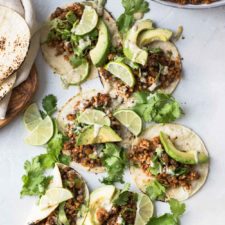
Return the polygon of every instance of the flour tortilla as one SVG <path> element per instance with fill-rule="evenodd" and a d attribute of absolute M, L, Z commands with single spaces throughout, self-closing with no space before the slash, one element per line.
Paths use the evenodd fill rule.
<path fill-rule="evenodd" d="M 92 90 L 87 92 L 82 92 L 70 99 L 62 108 L 59 112 L 58 117 L 57 115 L 57 120 L 59 128 L 63 133 L 65 132 L 68 126 L 68 125 L 73 124 L 73 121 L 70 121 L 67 119 L 67 115 L 72 114 L 75 112 L 74 109 L 74 105 L 76 105 L 78 101 L 88 100 L 97 95 L 98 92 L 100 91 Z M 83 168 L 89 171 L 96 173 L 101 173 L 105 171 L 105 169 L 104 167 L 100 167 L 92 168 L 82 166 L 79 164 L 75 162 L 72 162 L 71 166 L 72 165 L 78 169 Z"/>
<path fill-rule="evenodd" d="M 26 224 L 36 224 L 47 218 L 47 217 L 57 209 L 58 205 L 47 208 L 49 209 L 43 210 L 39 210 L 41 209 L 37 206 L 39 205 L 35 205 L 28 219 Z M 63 187 L 61 175 L 59 169 L 60 168 L 67 167 L 69 167 L 63 164 L 57 163 L 55 166 L 53 173 L 53 180 L 51 184 L 50 183 L 49 188 L 61 188 Z M 90 196 L 88 187 L 86 183 L 80 174 L 76 171 L 75 171 L 79 178 L 83 180 L 85 184 L 85 199 L 88 204 L 89 202 L 89 198 Z M 84 213 L 86 214 L 79 218 L 78 218 L 76 222 L 77 225 L 82 225 L 85 219 L 86 219 L 87 213 Z"/>
<path fill-rule="evenodd" d="M 16 77 L 17 79 L 16 75 L 18 74 L 15 73 L 13 74 L 4 80 L 3 80 L 1 84 L 0 82 L 0 100 L 2 100 L 13 88 L 16 81 Z"/>
<path fill-rule="evenodd" d="M 182 69 L 181 58 L 180 60 L 180 55 L 175 45 L 171 42 L 156 41 L 149 45 L 149 46 L 153 48 L 161 48 L 164 52 L 171 51 L 172 54 L 171 57 L 173 60 L 177 60 L 179 62 L 180 66 L 180 73 Z M 102 83 L 105 88 L 106 91 L 112 95 L 114 95 L 121 96 L 118 90 L 117 85 L 106 80 L 101 74 L 100 70 L 99 69 L 100 80 L 101 78 Z M 181 77 L 180 75 L 180 79 L 177 80 L 172 83 L 165 89 L 157 89 L 157 90 L 166 94 L 170 94 L 174 92 L 180 81 Z M 124 97 L 123 95 L 122 97 Z M 126 100 L 127 102 L 127 99 Z"/>
<path fill-rule="evenodd" d="M 180 149 L 186 151 L 195 150 L 198 152 L 203 152 L 209 155 L 203 142 L 198 135 L 188 128 L 181 125 L 175 124 L 160 124 L 153 126 L 149 127 L 139 138 L 134 141 L 134 145 L 138 143 L 142 139 L 151 139 L 159 135 L 161 130 L 168 135 L 173 139 L 175 138 L 175 145 Z M 207 178 L 209 169 L 209 163 L 203 163 L 205 164 L 200 164 L 196 166 L 196 170 L 198 171 L 201 176 L 199 180 L 192 182 L 192 187 L 189 191 L 181 187 L 177 188 L 168 189 L 166 193 L 166 200 L 171 199 L 169 198 L 174 198 L 180 201 L 184 201 L 193 195 L 200 190 L 200 189 L 204 184 Z M 137 186 L 141 191 L 145 192 L 147 187 L 154 179 L 154 177 L 148 176 L 139 168 L 131 165 L 130 170 L 131 174 Z"/>
<path fill-rule="evenodd" d="M 16 12 L 6 7 L 0 6 L 0 19 L 1 23 L 0 30 L 0 83 L 7 78 L 12 74 L 20 67 L 26 56 L 28 51 L 30 39 L 30 31 L 28 26 L 23 18 Z"/>
<path fill-rule="evenodd" d="M 73 68 L 69 61 L 65 60 L 63 55 L 57 56 L 56 55 L 56 50 L 53 48 L 48 47 L 46 43 L 41 45 L 42 52 L 45 59 L 47 63 L 48 63 L 55 73 L 59 74 L 65 82 L 67 80 L 66 78 L 68 74 L 72 77 L 72 76 L 76 76 L 76 73 Z M 116 22 L 110 13 L 106 10 L 104 10 L 103 13 L 102 17 L 104 21 L 108 27 L 111 34 L 111 38 L 112 44 L 116 47 L 118 47 L 122 42 L 119 31 L 118 30 Z M 49 25 L 46 24 L 43 28 L 41 34 L 41 41 L 43 44 L 46 40 L 50 29 Z M 98 77 L 98 73 L 97 69 L 93 66 L 92 65 L 91 71 L 87 79 L 90 80 Z M 84 2 L 81 4 L 87 4 L 97 9 L 97 5 L 93 2 Z M 67 4 L 64 8 L 68 7 L 68 5 Z"/>

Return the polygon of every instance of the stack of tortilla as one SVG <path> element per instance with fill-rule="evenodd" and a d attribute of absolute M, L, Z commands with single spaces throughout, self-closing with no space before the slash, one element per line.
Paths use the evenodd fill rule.
<path fill-rule="evenodd" d="M 39 35 L 34 33 L 37 29 L 37 25 L 35 19 L 31 2 L 26 0 L 10 0 L 8 1 L 0 0 L 0 20 L 1 24 L 0 29 L 0 120 L 5 118 L 12 90 L 14 88 L 24 82 L 28 77 L 39 47 Z"/>

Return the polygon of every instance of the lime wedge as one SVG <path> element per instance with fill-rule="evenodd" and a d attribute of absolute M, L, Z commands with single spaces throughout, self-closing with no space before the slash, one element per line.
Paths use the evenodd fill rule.
<path fill-rule="evenodd" d="M 137 209 L 135 221 L 135 224 L 133 225 L 146 225 L 150 218 L 152 217 L 153 213 L 153 205 L 149 197 L 143 194 L 139 194 L 138 196 Z"/>
<path fill-rule="evenodd" d="M 81 65 L 76 68 L 75 68 L 70 72 L 72 73 L 66 73 L 68 74 L 61 78 L 65 81 L 65 83 L 72 85 L 77 85 L 85 81 L 89 74 L 90 68 L 90 66 L 87 60 L 85 60 Z"/>
<path fill-rule="evenodd" d="M 108 116 L 103 112 L 99 110 L 91 109 L 87 109 L 79 116 L 78 121 L 80 123 L 82 123 L 90 125 L 96 125 L 94 124 L 105 126 L 103 125 L 110 126 L 110 120 Z"/>
<path fill-rule="evenodd" d="M 50 117 L 49 116 L 45 116 L 47 117 L 39 123 L 39 124 L 32 132 L 26 139 L 25 137 L 25 142 L 28 144 L 36 146 L 43 145 L 47 143 L 50 139 L 52 136 L 54 132 L 54 128 L 53 123 Z"/>
<path fill-rule="evenodd" d="M 114 113 L 114 117 L 123 125 L 131 132 L 136 136 L 137 136 L 141 133 L 142 129 L 142 120 L 135 112 L 131 110 L 126 110 L 123 109 L 119 110 Z"/>
<path fill-rule="evenodd" d="M 39 203 L 39 208 L 43 210 L 50 207 L 57 205 L 70 199 L 74 197 L 73 196 L 72 194 L 69 190 L 62 188 L 53 188 L 46 191 L 45 195 L 42 196 Z"/>
<path fill-rule="evenodd" d="M 130 87 L 133 87 L 135 84 L 135 79 L 133 74 L 131 70 L 126 64 L 119 62 L 109 62 L 105 67 L 105 69 L 125 83 L 127 85 Z"/>
<path fill-rule="evenodd" d="M 39 125 L 42 120 L 41 115 L 39 111 L 38 107 L 36 103 L 34 103 L 30 105 L 26 110 L 24 114 L 23 120 L 26 128 L 27 130 L 32 131 Z"/>
<path fill-rule="evenodd" d="M 89 6 L 85 6 L 85 8 L 81 19 L 79 23 L 72 31 L 73 32 L 77 35 L 81 36 L 86 34 L 90 32 L 97 26 L 98 20 L 98 15 L 95 9 Z"/>

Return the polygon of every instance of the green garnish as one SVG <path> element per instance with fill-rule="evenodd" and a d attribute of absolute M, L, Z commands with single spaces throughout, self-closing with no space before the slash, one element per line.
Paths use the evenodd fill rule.
<path fill-rule="evenodd" d="M 54 125 L 54 134 L 47 144 L 46 147 L 47 152 L 38 156 L 34 157 L 31 161 L 27 161 L 24 163 L 25 175 L 22 176 L 23 186 L 21 192 L 21 196 L 29 195 L 34 196 L 40 196 L 44 194 L 49 184 L 51 177 L 45 175 L 45 171 L 50 168 L 54 167 L 55 163 L 59 162 L 68 165 L 70 162 L 70 157 L 65 155 L 61 152 L 65 138 L 59 131 L 57 125 L 56 120 L 52 118 Z M 56 97 L 52 95 L 48 95 L 43 99 L 42 104 L 45 111 L 41 113 L 47 115 L 45 114 L 52 115 L 56 111 L 57 101 Z"/>
<path fill-rule="evenodd" d="M 146 92 L 136 92 L 134 96 L 136 100 L 136 104 L 133 108 L 134 111 L 139 114 L 140 118 L 141 116 L 145 122 L 167 123 L 170 122 L 174 121 L 179 118 L 183 115 L 183 112 L 180 106 L 180 105 L 171 95 L 158 92 L 154 94 L 150 94 Z"/>
<path fill-rule="evenodd" d="M 122 206 L 126 205 L 129 199 L 130 191 L 129 193 L 130 185 L 131 184 L 126 183 L 128 184 L 125 184 L 123 189 L 118 192 L 120 193 L 118 193 L 113 201 L 113 204 L 117 206 Z"/>
<path fill-rule="evenodd" d="M 108 176 L 103 179 L 102 182 L 102 183 L 107 184 L 112 184 L 118 182 L 124 183 L 123 178 L 124 171 L 127 165 L 127 158 L 125 153 L 123 149 L 116 145 L 114 144 L 108 143 L 105 146 L 104 150 L 103 148 L 103 156 L 102 160 L 103 164 L 106 169 Z"/>
<path fill-rule="evenodd" d="M 46 177 L 44 174 L 45 169 L 43 167 L 40 161 L 40 159 L 38 155 L 37 157 L 33 158 L 31 162 L 27 161 L 24 164 L 24 168 L 26 172 L 25 175 L 22 176 L 23 186 L 21 192 L 20 191 L 21 197 L 28 195 L 33 196 L 37 195 L 38 196 L 39 196 L 43 195 L 49 184 L 52 178 L 49 176 Z"/>
<path fill-rule="evenodd" d="M 143 13 L 143 14 L 149 11 L 149 4 L 147 1 L 143 0 L 122 0 L 122 4 L 125 10 L 125 12 L 118 18 L 117 22 L 119 29 L 119 30 L 121 33 L 125 33 L 131 28 L 135 21 L 135 14 L 139 13 Z"/>
<path fill-rule="evenodd" d="M 163 200 L 165 198 L 166 188 L 162 185 L 156 180 L 154 180 L 146 189 L 146 193 L 150 198 L 150 199 L 154 201 L 154 200 L 158 199 L 159 200 Z"/>
<path fill-rule="evenodd" d="M 42 104 L 42 106 L 46 113 L 50 116 L 55 112 L 57 111 L 57 98 L 53 95 L 52 94 L 47 96 L 43 99 Z"/>
<path fill-rule="evenodd" d="M 186 208 L 184 203 L 180 203 L 180 202 L 174 199 L 170 199 L 169 201 L 171 213 L 167 213 L 159 217 L 154 217 L 149 221 L 147 225 L 177 225 L 181 224 L 179 222 L 180 217 L 184 214 Z"/>

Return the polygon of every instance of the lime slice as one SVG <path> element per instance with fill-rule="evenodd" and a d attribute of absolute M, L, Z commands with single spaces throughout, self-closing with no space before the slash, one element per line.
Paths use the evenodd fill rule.
<path fill-rule="evenodd" d="M 85 81 L 89 74 L 90 66 L 87 60 L 84 60 L 84 61 L 81 65 L 76 68 L 75 68 L 69 73 L 62 78 L 66 83 L 72 85 L 76 85 L 81 83 Z"/>
<path fill-rule="evenodd" d="M 36 146 L 43 145 L 47 143 L 50 139 L 52 136 L 54 132 L 54 128 L 53 123 L 50 117 L 48 116 L 46 116 L 46 118 L 40 122 L 38 126 L 32 131 L 31 135 L 26 138 L 25 141 L 28 144 Z"/>
<path fill-rule="evenodd" d="M 39 111 L 38 107 L 36 103 L 34 103 L 30 105 L 26 110 L 24 114 L 24 117 L 23 118 L 25 126 L 27 130 L 32 131 L 39 125 L 42 120 L 41 115 Z"/>
<path fill-rule="evenodd" d="M 130 87 L 133 87 L 135 84 L 135 79 L 133 74 L 131 70 L 126 64 L 119 62 L 109 62 L 104 68 L 116 77 L 123 81 L 124 83 Z"/>
<path fill-rule="evenodd" d="M 153 214 L 153 205 L 149 197 L 143 194 L 139 194 L 138 196 L 137 209 L 135 221 L 135 224 L 133 225 L 143 225 L 147 224 L 147 223 L 152 216 Z"/>
<path fill-rule="evenodd" d="M 119 110 L 114 113 L 114 117 L 131 132 L 136 136 L 138 136 L 142 130 L 142 120 L 134 111 L 130 110 L 125 110 L 121 109 L 123 110 Z"/>
<path fill-rule="evenodd" d="M 110 126 L 110 120 L 108 116 L 103 112 L 99 110 L 91 109 L 87 109 L 79 116 L 78 121 L 80 123 L 82 123 L 90 125 L 96 125 L 94 124 L 105 126 L 103 125 Z"/>
<path fill-rule="evenodd" d="M 57 205 L 70 199 L 74 197 L 73 196 L 72 194 L 69 190 L 62 188 L 53 188 L 46 191 L 45 195 L 42 196 L 39 203 L 39 208 L 43 210 L 50 207 Z"/>
<path fill-rule="evenodd" d="M 98 20 L 98 15 L 94 8 L 93 8 L 89 6 L 85 6 L 85 8 L 81 19 L 79 23 L 72 31 L 73 32 L 77 35 L 81 36 L 86 34 L 90 32 L 97 26 Z"/>

